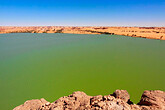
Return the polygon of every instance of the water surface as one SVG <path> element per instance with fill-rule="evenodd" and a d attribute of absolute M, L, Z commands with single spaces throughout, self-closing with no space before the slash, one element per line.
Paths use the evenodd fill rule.
<path fill-rule="evenodd" d="M 1 105 L 0 110 L 6 110 L 11 109 L 23 103 L 27 100 L 44 98 L 50 102 L 54 101 L 60 97 L 71 94 L 74 91 L 83 91 L 90 95 L 105 95 L 110 94 L 117 89 L 126 89 L 130 94 L 132 99 L 135 103 L 139 100 L 141 95 L 144 90 L 153 90 L 157 89 L 161 90 L 165 90 L 165 41 L 145 39 L 141 38 L 134 38 L 123 36 L 111 35 L 89 35 L 67 34 L 34 34 L 21 33 L 17 34 L 0 34 L 0 100 Z"/>

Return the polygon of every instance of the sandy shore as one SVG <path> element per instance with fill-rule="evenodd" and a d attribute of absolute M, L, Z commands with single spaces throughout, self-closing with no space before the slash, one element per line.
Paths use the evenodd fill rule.
<path fill-rule="evenodd" d="M 73 27 L 55 26 L 38 26 L 24 27 L 20 27 L 4 26 L 0 26 L 0 33 L 65 33 L 82 34 L 104 34 L 117 35 L 121 35 L 133 37 L 138 37 L 150 39 L 154 39 L 165 40 L 165 27 Z"/>
<path fill-rule="evenodd" d="M 139 102 L 140 103 L 135 104 L 130 100 L 130 96 L 126 90 L 117 90 L 113 93 L 105 96 L 100 95 L 94 96 L 89 96 L 87 95 L 83 92 L 78 91 L 68 96 L 66 96 L 62 97 L 55 101 L 56 102 L 51 103 L 42 98 L 43 99 L 35 99 L 26 101 L 25 103 L 21 105 L 14 108 L 13 110 L 165 110 L 165 92 L 163 91 L 158 90 L 150 91 L 144 91 Z"/>

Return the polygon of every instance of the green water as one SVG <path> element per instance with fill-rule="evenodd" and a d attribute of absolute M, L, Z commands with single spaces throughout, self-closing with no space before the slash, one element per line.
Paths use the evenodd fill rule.
<path fill-rule="evenodd" d="M 7 110 L 12 109 L 30 99 L 40 99 L 42 97 L 51 102 L 65 95 L 68 95 L 75 91 L 83 91 L 90 95 L 105 95 L 110 94 L 117 89 L 126 89 L 130 94 L 133 101 L 137 103 L 141 95 L 144 90 L 154 90 L 156 89 L 165 90 L 165 41 L 145 39 L 141 38 L 135 38 L 113 35 L 89 35 L 67 34 L 33 34 L 21 33 L 19 34 L 0 34 L 0 105 L 1 103 L 0 110 Z"/>

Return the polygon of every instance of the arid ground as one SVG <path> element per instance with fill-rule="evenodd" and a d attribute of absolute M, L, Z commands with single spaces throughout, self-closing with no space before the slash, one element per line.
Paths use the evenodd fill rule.
<path fill-rule="evenodd" d="M 121 35 L 134 37 L 138 37 L 152 39 L 156 39 L 165 40 L 165 27 L 73 27 L 55 26 L 40 26 L 34 27 L 36 26 L 26 27 L 17 27 L 5 26 L 1 26 L 0 29 L 0 33 L 64 33 L 81 34 L 100 34 Z"/>

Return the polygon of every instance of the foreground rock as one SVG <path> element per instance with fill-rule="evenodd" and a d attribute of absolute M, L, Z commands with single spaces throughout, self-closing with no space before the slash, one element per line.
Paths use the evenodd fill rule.
<path fill-rule="evenodd" d="M 43 99 L 38 100 L 40 99 L 35 99 L 26 101 L 24 104 L 17 107 L 12 110 L 35 110 L 40 108 L 42 104 L 43 105 L 49 103 L 49 102 L 42 98 Z"/>
<path fill-rule="evenodd" d="M 143 108 L 155 110 L 165 110 L 165 92 L 157 90 L 153 91 L 144 91 L 144 93 L 142 95 L 140 102 L 138 104 L 142 106 L 144 105 L 144 107 Z"/>
<path fill-rule="evenodd" d="M 27 101 L 22 105 L 21 105 L 13 109 L 16 110 L 165 110 L 165 92 L 157 90 L 153 91 L 144 91 L 144 93 L 142 94 L 140 102 L 137 104 L 133 104 L 130 100 L 130 96 L 126 90 L 116 90 L 114 93 L 106 96 L 99 95 L 97 96 L 89 96 L 87 95 L 83 92 L 78 91 L 68 96 L 65 96 L 60 98 L 54 102 L 52 103 L 50 103 L 43 99 L 39 100 L 38 99 L 34 100 Z"/>

